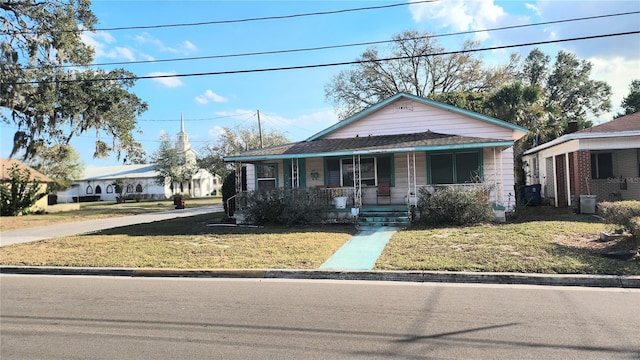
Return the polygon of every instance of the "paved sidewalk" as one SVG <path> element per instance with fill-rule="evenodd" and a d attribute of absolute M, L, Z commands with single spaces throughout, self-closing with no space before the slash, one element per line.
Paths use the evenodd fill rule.
<path fill-rule="evenodd" d="M 390 239 L 396 231 L 396 229 L 387 227 L 381 227 L 377 229 L 363 230 L 355 235 L 333 254 L 325 263 L 320 266 L 320 269 L 325 270 L 333 269 L 340 270 L 371 270 Z"/>
<path fill-rule="evenodd" d="M 76 222 L 39 227 L 11 230 L 0 232 L 0 246 L 37 241 L 63 236 L 67 236 L 97 231 L 106 229 L 164 220 L 181 217 L 185 217 L 215 212 L 223 211 L 222 205 L 214 205 L 199 207 L 144 214 Z"/>

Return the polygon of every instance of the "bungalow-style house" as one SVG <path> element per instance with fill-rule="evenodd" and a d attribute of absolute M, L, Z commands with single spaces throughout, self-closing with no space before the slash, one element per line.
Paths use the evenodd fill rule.
<path fill-rule="evenodd" d="M 580 197 L 595 197 L 595 201 L 640 199 L 640 112 L 615 119 L 605 123 L 575 132 L 568 131 L 565 135 L 524 152 L 523 161 L 527 185 L 540 184 L 542 198 L 547 199 L 551 204 L 559 207 L 578 206 Z"/>
<path fill-rule="evenodd" d="M 0 181 L 4 184 L 11 182 L 11 169 L 15 166 L 22 172 L 29 172 L 29 181 L 34 183 L 38 182 L 40 187 L 38 193 L 42 194 L 46 193 L 48 184 L 53 182 L 52 179 L 27 165 L 16 159 L 0 159 L 0 166 L 1 170 L 0 177 Z M 47 197 L 45 195 L 29 208 L 29 212 L 47 211 L 48 205 Z"/>
<path fill-rule="evenodd" d="M 161 199 L 166 199 L 175 194 L 187 194 L 193 197 L 206 197 L 220 194 L 222 183 L 220 176 L 212 174 L 205 169 L 198 169 L 188 182 L 180 183 L 172 183 L 166 180 L 164 184 L 158 184 L 156 180 L 159 175 L 155 164 L 134 164 L 98 167 L 92 166 L 86 168 L 82 178 L 77 180 L 69 190 L 58 193 L 58 201 L 64 202 L 87 201 L 115 201 L 121 196 L 126 200 Z M 176 148 L 185 158 L 187 163 L 196 164 L 197 154 L 190 144 L 188 135 L 184 130 L 184 120 L 181 118 L 181 129 L 177 135 Z"/>
<path fill-rule="evenodd" d="M 225 162 L 236 162 L 236 170 L 246 166 L 246 191 L 261 189 L 311 187 L 326 191 L 327 196 L 343 195 L 349 200 L 344 213 L 355 215 L 379 204 L 395 205 L 406 210 L 415 203 L 420 188 L 434 189 L 440 186 L 452 185 L 467 186 L 479 180 L 491 185 L 489 200 L 502 218 L 505 208 L 515 206 L 513 143 L 527 133 L 527 129 L 490 117 L 405 93 L 399 93 L 323 130 L 303 141 L 274 147 L 245 151 L 225 158 Z M 241 184 L 237 182 L 237 192 L 241 193 Z"/>

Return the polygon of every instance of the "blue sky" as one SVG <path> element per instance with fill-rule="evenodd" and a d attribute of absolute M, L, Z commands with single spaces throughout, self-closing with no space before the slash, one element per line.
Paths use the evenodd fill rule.
<path fill-rule="evenodd" d="M 84 40 L 96 49 L 95 64 L 208 56 L 304 48 L 386 40 L 403 31 L 413 29 L 440 34 L 640 10 L 640 1 L 547 1 L 441 0 L 430 3 L 422 3 L 389 8 L 285 19 L 210 25 L 126 30 L 102 30 L 85 34 Z M 149 104 L 149 110 L 139 117 L 137 138 L 149 155 L 158 149 L 160 136 L 165 132 L 174 136 L 179 130 L 181 112 L 193 147 L 197 150 L 216 141 L 221 128 L 257 123 L 255 112 L 259 109 L 263 127 L 284 133 L 293 141 L 303 140 L 337 121 L 331 105 L 325 100 L 324 88 L 331 78 L 346 66 L 254 73 L 138 80 L 132 91 Z M 205 22 L 277 16 L 396 4 L 402 1 L 99 1 L 93 1 L 92 8 L 99 20 L 98 29 L 138 26 Z M 102 65 L 105 70 L 122 66 L 139 76 L 201 73 L 294 66 L 353 61 L 367 48 L 362 46 L 306 52 L 185 61 L 136 64 Z M 618 111 L 622 97 L 626 95 L 631 80 L 640 78 L 640 35 L 635 35 L 547 45 L 540 48 L 552 57 L 562 48 L 592 62 L 592 78 L 607 81 L 613 88 L 613 112 Z M 618 17 L 441 38 L 440 42 L 449 50 L 458 50 L 465 39 L 478 39 L 486 47 L 640 30 L 640 16 L 636 14 Z M 94 134 L 89 133 L 72 141 L 86 165 L 110 165 L 119 163 L 117 159 L 92 159 Z M 481 53 L 487 63 L 504 63 L 511 51 L 527 55 L 533 47 Z M 9 156 L 14 128 L 1 124 L 2 157 Z M 611 119 L 611 113 L 592 120 L 597 123 Z"/>

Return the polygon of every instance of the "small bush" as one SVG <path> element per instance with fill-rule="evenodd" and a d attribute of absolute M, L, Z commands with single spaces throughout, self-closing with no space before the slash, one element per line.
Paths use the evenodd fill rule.
<path fill-rule="evenodd" d="M 631 233 L 635 238 L 640 240 L 640 216 L 636 216 L 631 219 L 629 223 L 629 229 Z"/>
<path fill-rule="evenodd" d="M 627 230 L 632 230 L 633 226 L 631 222 L 634 217 L 640 217 L 640 201 L 630 200 L 631 201 L 602 202 L 598 204 L 598 213 L 604 220 L 607 223 L 620 226 Z"/>
<path fill-rule="evenodd" d="M 471 188 L 464 188 L 449 186 L 437 190 L 431 194 L 427 189 L 421 189 L 419 195 L 418 206 L 420 210 L 420 222 L 429 225 L 470 225 L 490 221 L 495 217 L 491 207 L 487 202 L 486 189 L 480 186 L 476 186 Z"/>
<path fill-rule="evenodd" d="M 235 170 L 226 176 L 224 180 L 221 188 L 222 196 L 222 201 L 225 212 L 230 216 L 234 215 L 232 210 L 231 213 L 227 207 L 227 200 L 235 195 L 236 195 L 236 179 Z"/>
<path fill-rule="evenodd" d="M 262 225 L 267 224 L 303 225 L 321 222 L 324 214 L 321 193 L 316 189 L 274 189 L 266 191 L 256 191 L 252 192 L 247 195 L 247 220 L 253 223 Z"/>

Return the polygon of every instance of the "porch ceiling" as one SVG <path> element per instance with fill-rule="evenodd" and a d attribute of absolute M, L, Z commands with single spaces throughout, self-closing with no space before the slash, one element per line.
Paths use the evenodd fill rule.
<path fill-rule="evenodd" d="M 226 157 L 224 161 L 254 161 L 270 159 L 335 156 L 365 154 L 374 154 L 457 149 L 488 147 L 500 147 L 505 148 L 513 145 L 513 140 L 495 139 L 442 134 L 427 131 L 419 133 L 361 137 L 337 139 L 319 139 L 294 143 L 267 148 L 247 151 L 234 156 Z"/>

